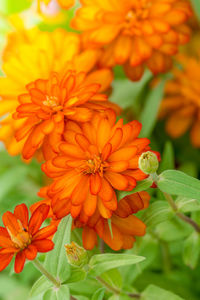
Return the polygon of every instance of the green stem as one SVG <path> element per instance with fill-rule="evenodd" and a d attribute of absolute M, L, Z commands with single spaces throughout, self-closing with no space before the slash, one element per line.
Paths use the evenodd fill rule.
<path fill-rule="evenodd" d="M 200 233 L 200 227 L 197 223 L 187 216 L 183 214 L 180 212 L 178 212 L 178 206 L 177 208 L 176 204 L 171 196 L 172 195 L 166 194 L 168 193 L 163 192 L 164 195 L 169 204 L 172 208 L 174 212 L 175 212 L 177 216 L 185 222 L 191 225 L 195 230 L 196 231 L 199 233 Z"/>
<path fill-rule="evenodd" d="M 40 260 L 36 259 L 33 262 L 34 266 L 50 281 L 51 281 L 56 288 L 60 288 L 61 283 L 53 276 L 49 273 L 39 261 Z"/>
<path fill-rule="evenodd" d="M 121 294 L 121 290 L 111 286 L 105 281 L 100 277 L 98 276 L 95 278 L 110 292 L 116 295 L 120 295 Z M 140 299 L 140 294 L 134 293 L 127 293 L 128 296 L 132 298 Z"/>

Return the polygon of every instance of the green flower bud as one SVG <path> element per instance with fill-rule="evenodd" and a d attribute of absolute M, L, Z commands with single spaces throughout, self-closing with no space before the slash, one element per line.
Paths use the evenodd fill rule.
<path fill-rule="evenodd" d="M 159 165 L 158 159 L 155 153 L 151 152 L 152 151 L 147 151 L 142 154 L 139 159 L 139 168 L 146 174 L 151 174 L 155 173 L 158 169 Z"/>
<path fill-rule="evenodd" d="M 74 242 L 71 242 L 71 244 L 67 244 L 65 245 L 66 253 L 68 260 L 69 264 L 74 265 L 72 266 L 77 266 L 81 267 L 87 264 L 88 262 L 88 255 L 86 250 L 85 249 Z"/>

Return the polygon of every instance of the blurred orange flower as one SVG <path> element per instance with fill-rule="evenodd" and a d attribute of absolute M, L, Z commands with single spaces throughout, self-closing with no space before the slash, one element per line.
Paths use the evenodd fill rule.
<path fill-rule="evenodd" d="M 8 43 L 3 55 L 3 64 L 2 66 L 5 76 L 0 78 L 0 94 L 1 98 L 0 105 L 0 116 L 5 118 L 1 121 L 0 138 L 5 144 L 10 154 L 15 155 L 20 153 L 27 138 L 22 139 L 20 142 L 16 142 L 14 135 L 18 129 L 22 128 L 27 119 L 12 120 L 12 115 L 18 107 L 23 96 L 19 96 L 27 93 L 26 87 L 30 90 L 33 85 L 45 82 L 51 78 L 53 73 L 66 74 L 69 69 L 76 72 L 77 74 L 83 71 L 87 74 L 87 85 L 94 83 L 102 85 L 99 91 L 105 91 L 109 86 L 113 78 L 111 71 L 107 69 L 95 70 L 95 66 L 99 57 L 98 51 L 88 50 L 81 52 L 79 36 L 73 33 L 66 32 L 66 30 L 58 29 L 53 32 L 42 32 L 35 28 L 31 30 L 23 30 L 10 34 L 8 38 Z M 52 96 L 49 90 L 43 101 L 46 105 L 47 110 L 51 107 L 52 99 L 57 88 L 55 88 Z M 23 100 L 27 102 L 29 97 L 27 95 Z M 63 76 L 59 75 L 59 80 Z M 42 87 L 37 88 L 41 91 Z M 57 87 L 61 84 L 58 82 Z M 73 60 L 73 63 L 68 63 Z"/>
<path fill-rule="evenodd" d="M 4 213 L 3 217 L 3 221 L 5 228 L 0 226 L 0 271 L 6 268 L 11 261 L 14 255 L 15 257 L 15 272 L 18 273 L 23 270 L 26 259 L 30 260 L 34 260 L 36 257 L 38 252 L 47 252 L 52 250 L 54 246 L 53 242 L 48 238 L 57 231 L 57 227 L 53 225 L 50 225 L 41 229 L 40 228 L 42 224 L 47 217 L 49 210 L 49 206 L 43 204 L 38 207 L 33 213 L 29 221 L 29 215 L 27 207 L 25 204 L 22 204 L 15 207 L 14 213 L 8 212 Z"/>
<path fill-rule="evenodd" d="M 101 0 L 81 0 L 82 6 L 77 12 L 75 17 L 72 21 L 72 26 L 77 29 L 83 31 L 83 37 L 86 47 L 103 47 L 104 51 L 101 60 L 101 64 L 105 66 L 113 66 L 117 64 L 124 65 L 127 75 L 133 80 L 139 80 L 143 74 L 146 65 L 154 74 L 165 71 L 171 67 L 171 57 L 178 52 L 178 46 L 188 42 L 190 35 L 190 30 L 186 22 L 192 14 L 192 10 L 188 0 L 128 0 L 124 1 L 118 0 Z"/>
<path fill-rule="evenodd" d="M 75 218 L 81 215 L 81 221 L 94 214 L 97 207 L 100 214 L 103 218 L 110 218 L 112 214 L 117 208 L 117 200 L 115 190 L 132 190 L 136 185 L 138 180 L 142 180 L 148 176 L 138 169 L 138 160 L 141 153 L 147 150 L 150 141 L 146 138 L 138 138 L 141 128 L 141 124 L 137 121 L 133 121 L 123 126 L 122 118 L 115 124 L 116 119 L 115 114 L 112 110 L 107 116 L 96 114 L 90 122 L 82 123 L 78 124 L 72 121 L 67 121 L 64 136 L 65 142 L 61 143 L 59 147 L 60 152 L 57 156 L 43 164 L 42 168 L 45 173 L 54 180 L 48 189 L 48 194 L 52 201 L 52 207 L 58 203 L 64 210 L 65 215 L 69 213 Z"/>
<path fill-rule="evenodd" d="M 97 210 L 92 217 L 88 218 L 87 222 L 81 222 L 79 218 L 74 220 L 74 227 L 83 227 L 82 237 L 83 241 L 83 245 L 85 249 L 91 250 L 97 243 L 97 235 L 104 240 L 105 243 L 111 248 L 116 251 L 123 249 L 128 249 L 132 248 L 135 241 L 135 236 L 143 236 L 145 233 L 146 226 L 141 220 L 132 214 L 136 213 L 140 210 L 147 208 L 149 203 L 150 197 L 147 192 L 139 192 L 126 197 L 119 201 L 118 205 L 118 209 L 114 212 L 111 218 L 111 227 L 108 224 L 108 220 L 102 217 Z M 111 232 L 111 228 L 112 226 L 112 234 Z"/>
<path fill-rule="evenodd" d="M 187 130 L 191 128 L 190 134 L 191 142 L 194 147 L 200 148 L 200 54 L 199 47 L 197 47 L 195 53 L 196 51 L 196 56 L 188 54 L 182 54 L 177 57 L 177 60 L 181 67 L 175 67 L 173 71 L 173 78 L 166 83 L 165 92 L 165 97 L 161 103 L 160 114 L 160 118 L 167 118 L 166 125 L 166 130 L 169 135 L 173 138 L 177 138 L 183 135 Z"/>

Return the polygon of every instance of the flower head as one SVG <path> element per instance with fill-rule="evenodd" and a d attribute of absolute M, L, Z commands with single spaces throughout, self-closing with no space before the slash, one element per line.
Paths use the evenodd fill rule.
<path fill-rule="evenodd" d="M 102 217 L 97 210 L 92 217 L 88 218 L 87 222 L 81 222 L 80 218 L 74 219 L 74 228 L 79 227 L 83 228 L 82 237 L 84 249 L 91 250 L 97 243 L 97 236 L 103 239 L 106 244 L 111 248 L 116 251 L 123 249 L 128 249 L 132 248 L 135 241 L 135 236 L 142 236 L 145 234 L 146 226 L 140 219 L 133 215 L 140 210 L 147 208 L 149 203 L 150 197 L 147 192 L 139 192 L 126 197 L 119 201 L 118 205 L 118 209 L 115 211 L 110 220 L 110 227 L 109 224 L 109 220 Z"/>
<path fill-rule="evenodd" d="M 19 98 L 20 105 L 16 109 L 16 113 L 12 116 L 16 119 L 26 119 L 25 123 L 17 131 L 15 136 L 18 142 L 26 137 L 26 140 L 22 152 L 23 157 L 27 159 L 31 158 L 34 154 L 36 150 L 43 146 L 44 140 L 46 136 L 50 142 L 48 146 L 45 144 L 44 148 L 52 145 L 53 150 L 57 146 L 58 140 L 64 132 L 65 126 L 67 120 L 74 120 L 78 122 L 86 122 L 90 120 L 94 111 L 103 111 L 109 108 L 115 108 L 115 105 L 107 102 L 107 96 L 104 94 L 100 94 L 101 85 L 97 83 L 92 83 L 91 77 L 87 76 L 85 72 L 78 72 L 75 70 L 71 70 L 72 64 L 66 67 L 67 71 L 61 78 L 58 73 L 53 73 L 49 80 L 45 80 L 39 79 L 27 85 L 28 93 L 20 95 Z"/>
<path fill-rule="evenodd" d="M 100 92 L 104 91 L 109 87 L 112 80 L 112 74 L 110 70 L 106 69 L 95 69 L 96 64 L 99 56 L 99 52 L 95 50 L 86 50 L 81 52 L 80 45 L 80 39 L 78 35 L 59 29 L 52 32 L 42 32 L 36 28 L 29 30 L 22 30 L 18 32 L 11 33 L 8 38 L 8 42 L 3 54 L 3 61 L 2 68 L 5 74 L 0 80 L 0 117 L 4 117 L 1 121 L 0 136 L 0 140 L 4 142 L 10 155 L 20 154 L 28 135 L 32 128 L 31 124 L 36 124 L 48 115 L 52 115 L 49 109 L 55 110 L 56 103 L 68 92 L 65 90 L 67 78 L 71 80 L 67 86 L 70 92 L 78 83 L 75 84 L 74 79 L 83 79 L 85 75 L 85 87 L 83 87 L 83 92 L 86 93 L 84 88 L 88 85 L 95 83 L 96 91 Z M 34 106 L 33 114 L 27 116 L 26 104 Z M 25 126 L 27 131 L 18 133 L 18 142 L 15 140 L 15 132 Z M 13 114 L 20 105 L 18 117 L 14 119 L 12 117 Z M 92 92 L 89 88 L 89 94 L 95 95 L 95 89 L 93 85 Z M 40 110 L 40 118 L 35 114 L 32 119 L 34 112 Z M 50 120 L 48 132 L 53 125 Z M 41 106 L 46 111 L 42 114 Z M 27 122 L 27 117 L 31 117 L 31 120 Z M 70 71 L 75 75 L 69 76 Z M 84 94 L 86 96 L 89 100 L 89 95 Z M 48 81 L 48 88 L 45 90 Z M 58 93 L 63 95 L 58 97 Z M 24 118 L 22 112 L 24 108 Z M 29 129 L 26 127 L 28 122 Z M 63 80 L 61 89 L 61 80 Z M 80 94 L 82 92 L 75 90 Z M 73 102 L 76 103 L 75 97 Z M 41 140 L 40 134 L 38 139 Z M 42 98 L 42 103 L 39 102 Z M 37 146 L 34 143 L 33 147 Z M 98 85 L 102 87 L 97 88 Z M 32 101 L 34 97 L 35 101 Z"/>
<path fill-rule="evenodd" d="M 15 207 L 14 213 L 8 212 L 4 213 L 3 218 L 3 222 L 5 227 L 0 227 L 0 271 L 6 268 L 11 261 L 14 255 L 15 257 L 15 272 L 18 273 L 23 270 L 26 259 L 30 260 L 34 260 L 36 257 L 38 252 L 47 252 L 52 250 L 54 246 L 53 242 L 48 238 L 57 231 L 57 227 L 53 225 L 50 225 L 41 229 L 40 228 L 42 224 L 47 217 L 49 210 L 49 206 L 43 204 L 38 207 L 34 212 L 29 221 L 29 215 L 27 207 L 25 204 L 22 204 Z"/>
<path fill-rule="evenodd" d="M 139 159 L 139 168 L 146 174 L 152 174 L 156 172 L 159 166 L 158 158 L 156 154 L 151 151 L 143 152 Z"/>
<path fill-rule="evenodd" d="M 81 247 L 76 243 L 74 242 L 69 243 L 71 244 L 66 244 L 65 247 L 66 253 L 68 260 L 68 262 L 72 265 L 81 267 L 82 266 L 86 265 L 88 261 L 88 255 L 85 249 Z"/>
<path fill-rule="evenodd" d="M 200 75 L 200 53 L 199 48 L 196 48 L 195 55 L 184 54 L 178 55 L 178 61 L 182 67 L 182 68 L 175 67 L 173 71 L 173 78 L 166 83 L 165 92 L 165 96 L 161 104 L 160 113 L 160 118 L 166 118 L 166 130 L 169 135 L 173 138 L 177 138 L 183 135 L 186 131 L 190 129 L 190 136 L 191 142 L 194 147 L 200 148 Z"/>
<path fill-rule="evenodd" d="M 165 71 L 171 67 L 171 56 L 177 53 L 179 45 L 187 43 L 189 39 L 190 33 L 189 27 L 187 27 L 186 22 L 192 14 L 192 10 L 188 0 L 129 0 L 125 1 L 117 0 L 111 1 L 81 0 L 82 6 L 77 12 L 75 17 L 72 21 L 72 26 L 77 29 L 83 31 L 83 39 L 87 47 L 103 47 L 103 54 L 101 60 L 101 65 L 112 66 L 119 64 L 124 65 L 127 75 L 133 80 L 139 80 L 143 73 L 146 65 L 154 74 Z"/>
<path fill-rule="evenodd" d="M 145 138 L 138 138 L 141 129 L 141 125 L 137 120 L 124 125 L 122 119 L 115 123 L 116 118 L 113 111 L 107 116 L 98 114 L 89 122 L 78 124 L 72 121 L 67 121 L 64 135 L 65 141 L 60 144 L 59 149 L 59 153 L 52 159 L 43 164 L 42 169 L 48 176 L 54 179 L 53 183 L 48 187 L 48 195 L 52 200 L 52 206 L 54 210 L 54 205 L 60 204 L 60 210 L 56 213 L 63 214 L 71 213 L 72 217 L 77 218 L 80 214 L 82 219 L 92 216 L 95 212 L 97 207 L 102 218 L 110 218 L 112 214 L 117 208 L 117 200 L 115 190 L 132 190 L 136 185 L 138 180 L 142 180 L 148 176 L 138 169 L 138 161 L 140 154 L 149 149 L 148 145 L 150 141 Z"/>

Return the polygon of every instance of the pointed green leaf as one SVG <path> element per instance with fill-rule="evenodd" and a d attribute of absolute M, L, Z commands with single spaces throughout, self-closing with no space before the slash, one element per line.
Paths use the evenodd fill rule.
<path fill-rule="evenodd" d="M 38 296 L 36 295 L 42 294 L 46 291 L 51 287 L 52 287 L 52 283 L 48 280 L 47 279 L 45 276 L 41 276 L 34 284 L 31 289 L 30 294 L 31 297 Z"/>
<path fill-rule="evenodd" d="M 171 209 L 169 205 L 166 201 L 157 201 L 153 203 L 145 210 L 145 211 L 142 216 L 142 219 L 144 222 L 148 227 L 153 226 L 155 226 L 160 223 L 170 219 L 174 216 L 174 212 Z"/>
<path fill-rule="evenodd" d="M 168 193 L 172 195 L 181 195 L 189 198 L 193 198 L 199 200 L 200 200 L 200 180 L 197 179 L 187 175 L 184 173 L 179 171 L 173 170 L 167 170 L 160 174 L 158 178 L 157 185 L 160 190 L 164 192 Z"/>
<path fill-rule="evenodd" d="M 55 288 L 57 289 L 53 288 L 50 289 L 44 294 L 43 299 L 44 300 L 70 300 L 70 294 L 69 289 L 67 285 L 61 285 L 61 287 L 59 288 Z"/>
<path fill-rule="evenodd" d="M 147 99 L 146 100 L 145 106 L 139 119 L 142 124 L 142 129 L 140 135 L 142 137 L 149 137 L 151 134 L 153 130 L 156 123 L 158 111 L 159 109 L 160 103 L 163 98 L 163 94 L 164 90 L 165 80 L 162 80 L 156 87 L 149 92 L 149 95 Z"/>
<path fill-rule="evenodd" d="M 160 173 L 166 170 L 173 169 L 174 169 L 174 153 L 172 143 L 169 141 L 167 141 L 165 145 L 163 153 L 162 158 L 160 165 L 159 170 Z"/>
<path fill-rule="evenodd" d="M 197 266 L 198 261 L 200 252 L 200 238 L 198 233 L 194 231 L 185 241 L 184 243 L 183 256 L 183 260 L 186 265 L 193 269 Z"/>
<path fill-rule="evenodd" d="M 186 213 L 186 212 L 190 212 L 199 211 L 200 209 L 200 202 L 198 200 L 194 199 L 189 199 L 182 196 L 178 196 L 175 202 L 178 209 L 178 211 Z"/>
<path fill-rule="evenodd" d="M 127 254 L 97 254 L 92 257 L 89 262 L 90 271 L 89 272 L 90 275 L 97 276 L 107 271 L 108 270 L 119 267 L 138 263 L 144 260 L 146 258 L 138 256 Z"/>
<path fill-rule="evenodd" d="M 71 216 L 66 216 L 66 217 L 62 219 L 58 227 L 58 229 L 53 239 L 55 246 L 53 250 L 47 254 L 44 265 L 49 271 L 51 273 L 55 276 L 60 278 L 62 282 L 66 281 L 69 278 L 70 274 L 70 266 L 68 263 L 65 251 L 64 245 L 70 243 L 71 229 L 72 220 Z"/>
<path fill-rule="evenodd" d="M 121 289 L 122 285 L 122 277 L 118 269 L 111 269 L 104 273 L 102 273 L 100 277 L 107 283 L 112 287 L 114 288 Z"/>
<path fill-rule="evenodd" d="M 161 288 L 154 285 L 150 285 L 143 291 L 142 295 L 141 300 L 184 300 L 184 299 L 173 293 L 169 291 L 162 289 Z"/>
<path fill-rule="evenodd" d="M 97 290 L 93 295 L 91 299 L 92 300 L 103 300 L 105 292 L 105 288 L 101 288 Z"/>

